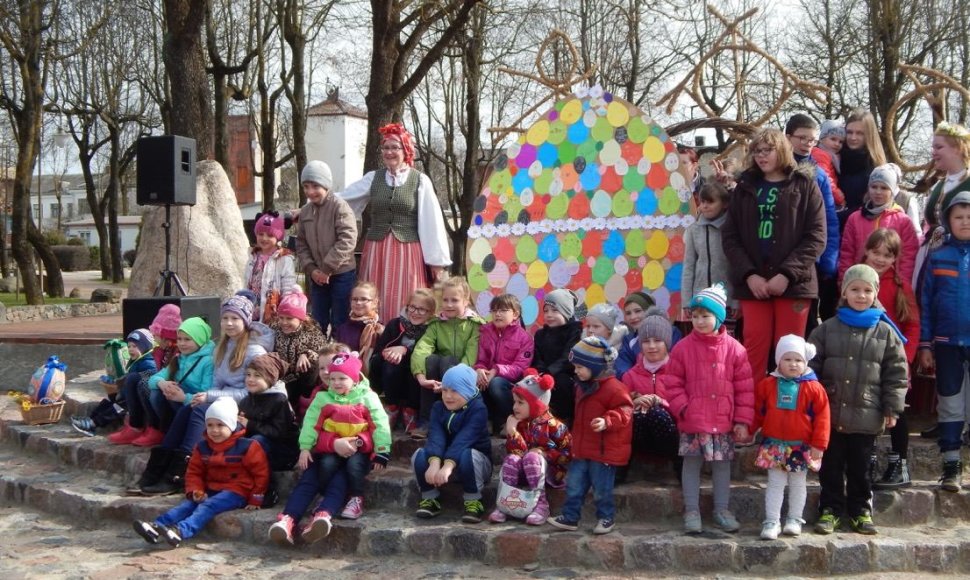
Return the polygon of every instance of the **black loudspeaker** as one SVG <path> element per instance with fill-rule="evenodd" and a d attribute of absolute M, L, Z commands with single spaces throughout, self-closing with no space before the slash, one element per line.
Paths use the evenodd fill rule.
<path fill-rule="evenodd" d="M 198 316 L 206 320 L 212 329 L 214 341 L 220 334 L 221 300 L 218 296 L 160 296 L 145 298 L 127 298 L 122 301 L 123 331 L 126 337 L 132 331 L 139 328 L 148 328 L 162 306 L 166 304 L 175 304 L 180 307 L 182 320 Z"/>
<path fill-rule="evenodd" d="M 196 141 L 190 138 L 171 135 L 140 138 L 137 144 L 137 204 L 142 205 L 196 205 Z"/>

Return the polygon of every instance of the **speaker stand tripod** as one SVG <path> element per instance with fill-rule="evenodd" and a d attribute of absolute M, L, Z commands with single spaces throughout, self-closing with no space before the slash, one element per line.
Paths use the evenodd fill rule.
<path fill-rule="evenodd" d="M 187 296 L 186 289 L 176 273 L 170 269 L 171 242 L 171 219 L 170 215 L 171 209 L 171 204 L 165 204 L 165 219 L 162 225 L 165 233 L 165 267 L 160 273 L 159 278 L 154 293 L 154 297 L 163 296 Z"/>

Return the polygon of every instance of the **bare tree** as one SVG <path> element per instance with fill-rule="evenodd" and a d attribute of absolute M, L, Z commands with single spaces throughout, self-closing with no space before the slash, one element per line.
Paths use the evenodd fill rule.
<path fill-rule="evenodd" d="M 213 140 L 214 118 L 212 92 L 206 68 L 206 57 L 202 34 L 202 29 L 208 5 L 211 0 L 163 0 L 165 29 L 162 56 L 171 91 L 170 110 L 166 111 L 168 118 L 166 124 L 173 134 L 195 138 L 198 160 L 210 159 L 214 153 Z"/>

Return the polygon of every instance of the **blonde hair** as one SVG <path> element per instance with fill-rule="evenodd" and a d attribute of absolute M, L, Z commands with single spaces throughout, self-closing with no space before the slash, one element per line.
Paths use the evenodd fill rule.
<path fill-rule="evenodd" d="M 756 133 L 749 144 L 745 160 L 745 169 L 757 178 L 764 178 L 764 173 L 754 161 L 754 152 L 760 144 L 773 148 L 777 153 L 779 170 L 785 174 L 789 174 L 797 167 L 790 142 L 783 132 L 777 129 L 767 128 Z"/>
<path fill-rule="evenodd" d="M 346 344 L 339 342 L 331 342 L 326 344 L 317 351 L 318 357 L 331 356 L 341 352 L 351 352 L 351 348 Z"/>
<path fill-rule="evenodd" d="M 970 165 L 970 130 L 963 126 L 958 124 L 953 124 L 943 121 L 938 124 L 934 132 L 934 136 L 942 137 L 950 146 L 956 149 L 960 152 L 964 165 Z"/>
<path fill-rule="evenodd" d="M 230 355 L 229 364 L 229 370 L 234 371 L 238 369 L 243 365 L 251 334 L 251 329 L 247 328 L 240 334 Z M 221 365 L 226 354 L 227 347 L 227 343 L 231 340 L 225 332 L 222 333 L 214 354 L 214 358 L 217 366 Z"/>
<path fill-rule="evenodd" d="M 379 292 L 377 286 L 373 282 L 366 280 L 360 280 L 353 286 L 352 290 L 362 289 L 366 289 L 371 291 L 379 304 L 380 299 Z"/>
<path fill-rule="evenodd" d="M 437 309 L 437 302 L 435 297 L 433 291 L 427 288 L 416 288 L 411 294 L 408 301 L 409 303 L 415 299 L 424 303 L 427 306 L 432 317 Z"/>
<path fill-rule="evenodd" d="M 458 289 L 461 293 L 466 301 L 470 301 L 471 295 L 471 290 L 470 286 L 465 278 L 461 276 L 451 276 L 442 283 L 442 292 L 450 288 Z"/>
<path fill-rule="evenodd" d="M 869 156 L 874 166 L 879 166 L 887 163 L 887 159 L 881 142 L 878 128 L 876 124 L 875 119 L 871 112 L 861 109 L 856 109 L 850 113 L 845 122 L 846 129 L 850 123 L 859 122 L 863 124 L 863 134 L 865 138 L 865 146 Z"/>

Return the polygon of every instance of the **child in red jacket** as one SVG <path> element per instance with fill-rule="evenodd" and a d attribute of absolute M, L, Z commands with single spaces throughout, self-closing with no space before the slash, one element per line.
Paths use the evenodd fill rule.
<path fill-rule="evenodd" d="M 598 522 L 593 534 L 608 534 L 614 529 L 615 507 L 613 493 L 617 466 L 626 465 L 630 459 L 632 432 L 631 421 L 633 406 L 628 390 L 613 374 L 612 363 L 616 357 L 616 352 L 602 337 L 590 336 L 584 338 L 571 349 L 569 359 L 575 368 L 576 384 L 576 404 L 572 431 L 573 455 L 566 477 L 566 500 L 558 517 L 547 519 L 548 523 L 562 530 L 574 531 L 578 529 L 581 508 L 588 491 L 592 486 Z"/>
<path fill-rule="evenodd" d="M 195 447 L 186 472 L 185 489 L 187 499 L 152 522 L 134 520 L 133 529 L 149 543 L 156 544 L 162 535 L 172 547 L 178 547 L 182 540 L 193 537 L 218 514 L 243 507 L 248 510 L 257 510 L 262 505 L 270 474 L 268 460 L 258 442 L 244 437 L 245 429 L 238 429 L 238 406 L 231 397 L 220 397 L 207 409 L 205 417 L 206 429 L 203 439 Z"/>
<path fill-rule="evenodd" d="M 768 470 L 768 484 L 765 498 L 766 514 L 761 533 L 761 539 L 774 540 L 782 533 L 788 536 L 799 536 L 805 521 L 802 517 L 807 495 L 806 481 L 808 470 L 818 471 L 823 453 L 829 441 L 830 415 L 827 393 L 807 363 L 816 355 L 816 348 L 797 335 L 786 335 L 780 339 L 775 349 L 776 370 L 757 384 L 755 391 L 755 417 L 752 430 L 762 429 L 763 440 L 754 464 Z M 782 529 L 780 516 L 786 483 L 789 490 L 788 516 Z"/>

